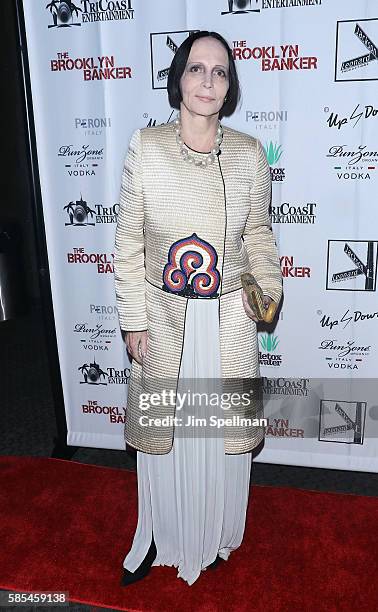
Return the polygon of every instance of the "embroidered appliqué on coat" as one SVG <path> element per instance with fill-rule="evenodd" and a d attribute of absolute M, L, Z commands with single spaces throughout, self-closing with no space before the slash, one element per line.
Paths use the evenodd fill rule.
<path fill-rule="evenodd" d="M 220 273 L 216 267 L 218 260 L 218 256 L 214 247 L 208 242 L 202 239 L 194 232 L 192 235 L 178 240 L 171 245 L 168 254 L 168 262 L 165 266 L 163 272 L 163 290 L 186 297 L 218 297 L 217 289 L 220 283 Z"/>

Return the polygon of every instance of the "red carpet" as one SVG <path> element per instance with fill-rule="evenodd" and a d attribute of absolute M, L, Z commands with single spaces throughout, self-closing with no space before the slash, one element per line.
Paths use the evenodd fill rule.
<path fill-rule="evenodd" d="M 194 610 L 204 612 L 296 611 L 300 612 L 369 611 L 378 610 L 377 578 L 378 538 L 378 501 L 374 498 L 351 495 L 331 494 L 285 488 L 252 486 L 245 536 L 241 547 L 231 555 L 229 561 L 216 569 L 204 572 L 192 587 L 176 577 L 177 568 L 155 566 L 144 580 L 127 587 L 119 587 L 122 561 L 131 544 L 137 520 L 136 474 L 127 471 L 86 465 L 76 462 L 45 458 L 0 456 L 1 531 L 0 536 L 0 588 L 10 590 L 68 590 L 71 601 L 123 610 L 157 612 Z"/>

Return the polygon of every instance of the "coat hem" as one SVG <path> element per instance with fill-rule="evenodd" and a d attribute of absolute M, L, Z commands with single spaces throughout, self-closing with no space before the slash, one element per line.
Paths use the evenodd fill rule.
<path fill-rule="evenodd" d="M 164 455 L 169 453 L 172 449 L 174 441 L 174 434 L 171 439 L 169 448 L 164 452 L 151 452 L 151 448 L 149 445 L 149 450 L 146 450 L 146 447 L 143 447 L 143 445 L 138 445 L 134 442 L 132 443 L 125 437 L 125 443 L 129 446 L 136 450 L 147 454 L 158 455 Z M 245 454 L 254 451 L 264 440 L 266 436 L 262 436 L 261 438 L 252 442 L 252 446 L 249 448 L 233 452 L 227 451 L 225 449 L 225 454 L 230 455 L 234 455 Z"/>

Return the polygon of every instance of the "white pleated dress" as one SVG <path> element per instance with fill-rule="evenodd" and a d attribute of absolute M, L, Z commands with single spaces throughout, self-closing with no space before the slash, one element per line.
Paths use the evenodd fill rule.
<path fill-rule="evenodd" d="M 225 454 L 223 436 L 212 437 L 190 436 L 175 436 L 171 451 L 163 455 L 156 455 L 137 451 L 138 511 L 138 522 L 131 549 L 124 559 L 123 566 L 131 572 L 135 571 L 143 560 L 150 546 L 153 532 L 157 552 L 153 566 L 164 565 L 178 567 L 178 576 L 191 585 L 197 580 L 203 570 L 219 556 L 226 560 L 231 552 L 239 547 L 243 539 L 248 501 L 252 456 L 251 452 L 234 455 Z M 188 299 L 182 359 L 179 376 L 179 391 L 181 379 L 210 378 L 221 379 L 219 332 L 219 298 L 213 299 Z"/>

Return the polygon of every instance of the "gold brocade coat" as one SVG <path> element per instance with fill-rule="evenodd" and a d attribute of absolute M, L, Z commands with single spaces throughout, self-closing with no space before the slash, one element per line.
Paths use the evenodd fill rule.
<path fill-rule="evenodd" d="M 175 405 L 151 405 L 146 412 L 140 409 L 139 398 L 141 393 L 174 386 L 179 376 L 188 299 L 219 298 L 219 321 L 223 392 L 241 392 L 246 379 L 260 379 L 256 324 L 246 314 L 242 303 L 240 274 L 250 270 L 265 293 L 278 302 L 282 293 L 282 278 L 278 254 L 269 216 L 271 189 L 270 169 L 261 142 L 255 137 L 224 126 L 220 153 L 212 164 L 201 168 L 182 159 L 172 121 L 160 126 L 138 129 L 133 132 L 124 163 L 114 253 L 114 277 L 117 307 L 121 329 L 128 331 L 148 330 L 148 349 L 142 366 L 132 359 L 129 383 L 124 434 L 126 443 L 141 451 L 154 454 L 167 454 L 172 446 L 176 426 L 143 426 L 139 417 L 147 413 L 151 418 L 175 415 Z M 229 454 L 248 452 L 258 445 L 264 436 L 264 428 L 240 424 L 242 418 L 262 418 L 261 403 L 254 400 L 248 404 L 235 407 L 227 416 L 235 415 L 238 423 L 229 426 L 225 438 L 225 452 Z M 205 153 L 192 153 L 203 160 Z"/>

